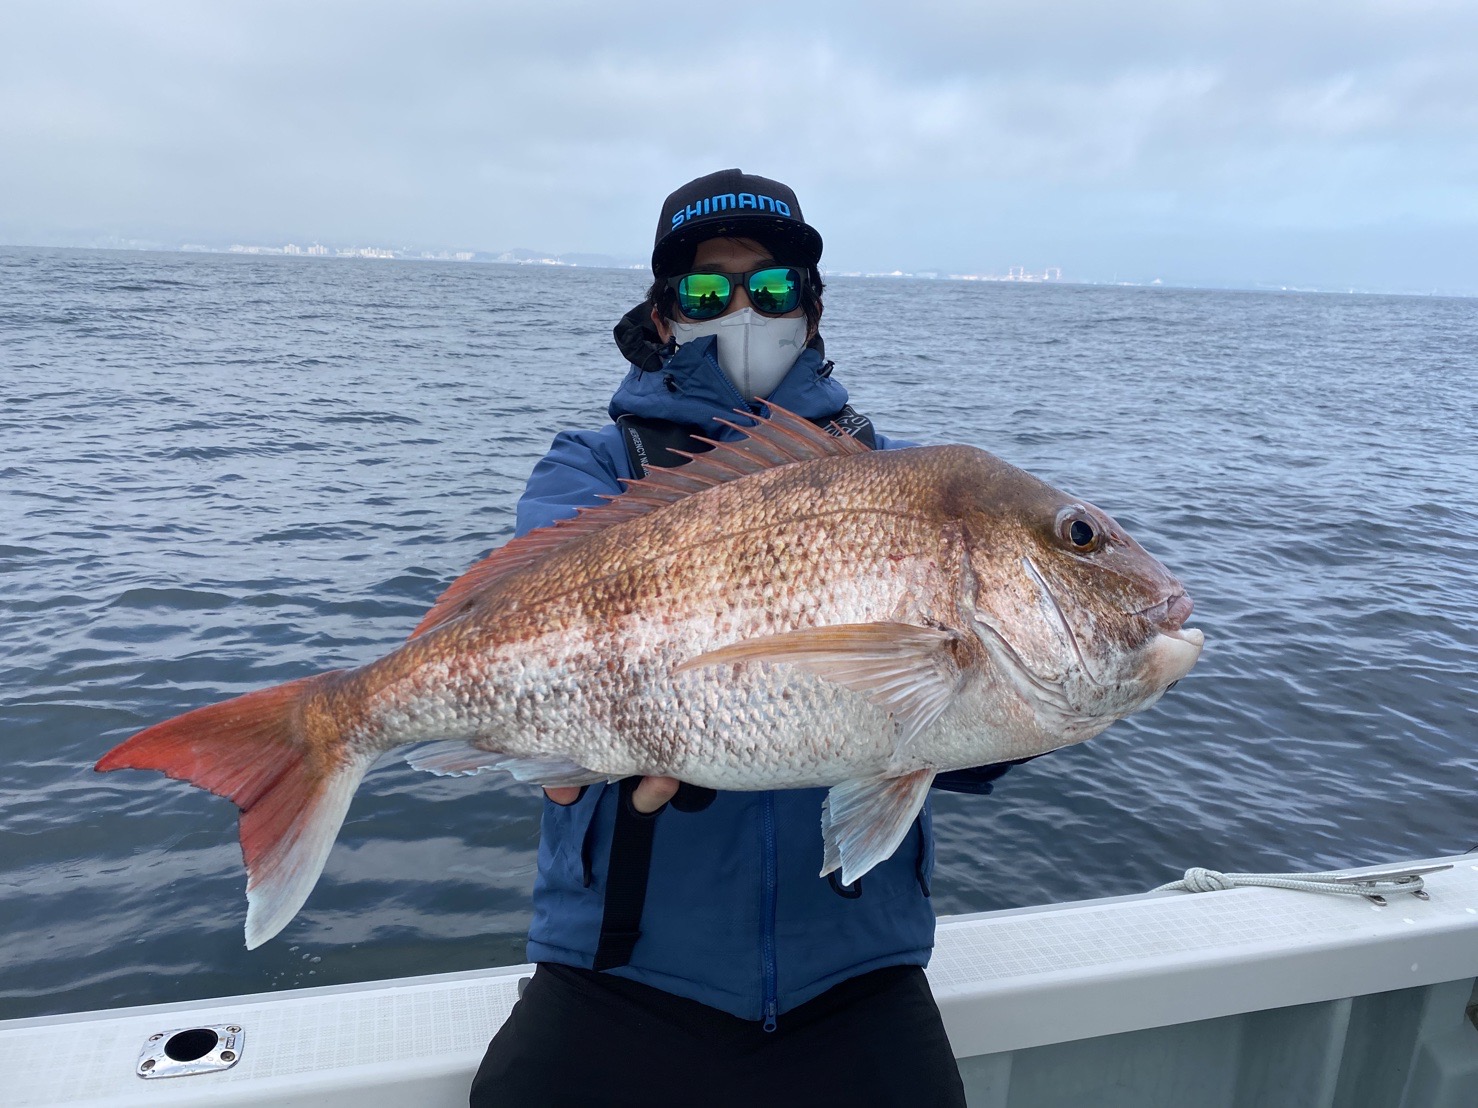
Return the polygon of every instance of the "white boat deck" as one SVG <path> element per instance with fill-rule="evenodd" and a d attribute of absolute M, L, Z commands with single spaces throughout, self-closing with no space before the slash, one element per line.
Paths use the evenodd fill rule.
<path fill-rule="evenodd" d="M 1402 894 L 1380 907 L 1366 900 L 1251 887 L 1199 894 L 1150 894 L 957 917 L 941 921 L 935 958 L 929 972 L 974 1107 L 1039 1108 L 1047 1105 L 1338 1108 L 1474 1108 L 1478 1103 L 1478 1032 L 1467 1012 L 1478 976 L 1478 856 L 1466 855 L 1426 879 L 1429 901 Z M 510 1010 L 529 966 L 0 1022 L 4 1105 L 186 1106 L 265 1105 L 361 1108 L 465 1104 L 468 1085 L 486 1044 Z M 146 1080 L 136 1073 L 141 1049 L 152 1034 L 216 1023 L 245 1029 L 240 1059 L 230 1070 Z"/>

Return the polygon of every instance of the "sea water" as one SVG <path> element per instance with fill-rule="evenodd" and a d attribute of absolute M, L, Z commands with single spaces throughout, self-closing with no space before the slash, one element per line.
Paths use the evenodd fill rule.
<path fill-rule="evenodd" d="M 244 885 L 233 804 L 153 772 L 93 773 L 94 760 L 136 730 L 194 707 L 319 670 L 365 663 L 396 646 L 450 579 L 510 534 L 521 484 L 560 428 L 600 426 L 624 367 L 609 330 L 645 287 L 641 272 L 466 264 L 0 249 L 0 1018 L 434 972 L 522 962 L 541 806 L 537 791 L 501 777 L 437 779 L 387 758 L 364 782 L 305 909 L 280 936 L 252 953 L 243 949 Z M 1198 668 L 1156 706 L 1090 741 L 1013 770 L 989 797 L 936 795 L 936 911 L 946 914 L 1143 891 L 1196 864 L 1231 871 L 1322 869 L 1465 851 L 1478 842 L 1478 300 L 837 278 L 827 288 L 823 335 L 856 407 L 890 435 L 981 446 L 1107 509 L 1186 583 L 1208 643 Z"/>

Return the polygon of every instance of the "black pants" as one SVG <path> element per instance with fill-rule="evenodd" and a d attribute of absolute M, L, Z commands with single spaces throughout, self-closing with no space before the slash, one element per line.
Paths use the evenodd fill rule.
<path fill-rule="evenodd" d="M 735 1106 L 767 1108 L 849 1106 L 860 1108 L 963 1108 L 966 1102 L 957 1068 L 923 970 L 912 966 L 889 967 L 853 978 L 779 1017 L 775 1030 L 623 978 L 555 964 L 541 964 L 509 1017 L 490 1044 L 471 1088 L 471 1108 L 599 1108 L 625 1106 Z"/>

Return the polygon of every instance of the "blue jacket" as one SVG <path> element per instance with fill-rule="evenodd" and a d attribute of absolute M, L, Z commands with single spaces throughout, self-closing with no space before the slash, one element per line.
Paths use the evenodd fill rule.
<path fill-rule="evenodd" d="M 934 915 L 929 899 L 933 841 L 928 804 L 896 853 L 850 888 L 818 875 L 822 856 L 820 817 L 824 788 L 767 792 L 722 792 L 702 811 L 681 811 L 671 805 L 655 814 L 651 864 L 639 938 L 628 964 L 608 971 L 749 1019 L 767 1021 L 862 972 L 897 964 L 927 964 L 934 940 Z M 604 910 L 607 863 L 620 793 L 616 785 L 596 785 L 569 807 L 544 802 L 528 959 L 591 968 Z M 716 439 L 735 439 L 738 434 L 713 422 L 746 404 L 718 367 L 714 338 L 687 343 L 670 357 L 639 352 L 609 406 L 613 419 L 627 413 L 684 423 Z M 534 470 L 518 506 L 517 532 L 522 535 L 623 490 L 618 478 L 633 476 L 620 431 L 614 423 L 598 431 L 562 431 Z M 847 403 L 848 391 L 831 377 L 818 343 L 804 351 L 771 399 L 808 419 L 834 415 Z M 991 767 L 962 782 L 963 791 L 983 791 L 1007 767 Z M 879 449 L 908 445 L 877 436 Z"/>

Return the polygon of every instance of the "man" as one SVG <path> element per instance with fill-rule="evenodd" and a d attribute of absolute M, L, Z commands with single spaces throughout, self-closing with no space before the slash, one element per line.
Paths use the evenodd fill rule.
<path fill-rule="evenodd" d="M 929 902 L 933 844 L 928 805 L 895 854 L 852 886 L 817 876 L 822 790 L 713 793 L 662 777 L 609 785 L 547 789 L 528 954 L 539 968 L 482 1062 L 472 1092 L 472 1105 L 765 1104 L 964 1105 L 959 1075 L 924 973 L 933 944 L 934 914 Z M 763 415 L 766 400 L 884 450 L 911 444 L 886 439 L 848 405 L 848 391 L 832 377 L 820 337 L 822 237 L 804 221 L 794 192 L 781 183 L 733 169 L 698 178 L 669 195 L 661 210 L 652 259 L 654 281 L 645 300 L 616 324 L 615 340 L 632 366 L 609 405 L 613 423 L 597 431 L 563 431 L 533 473 L 517 510 L 519 535 L 622 492 L 621 478 L 640 477 L 646 467 L 682 464 L 668 448 L 701 449 L 692 436 L 731 441 L 740 435 L 717 422 L 742 409 Z M 984 793 L 1007 766 L 942 775 L 936 786 Z"/>

